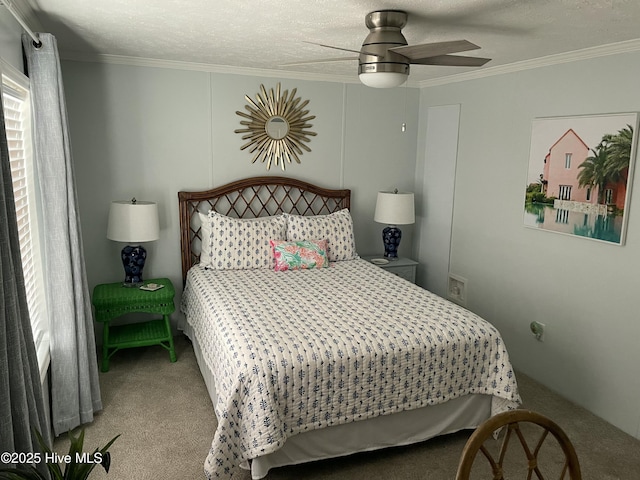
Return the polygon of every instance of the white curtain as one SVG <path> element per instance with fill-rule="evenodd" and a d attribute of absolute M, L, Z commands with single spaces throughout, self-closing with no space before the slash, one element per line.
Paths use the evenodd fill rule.
<path fill-rule="evenodd" d="M 56 40 L 52 34 L 40 34 L 41 47 L 37 48 L 26 34 L 22 38 L 30 81 L 35 129 L 35 152 L 44 214 L 45 278 L 48 288 L 50 318 L 52 427 L 56 436 L 93 420 L 94 413 L 102 408 L 100 393 L 92 311 L 86 276 L 84 256 L 79 219 L 65 99 Z"/>

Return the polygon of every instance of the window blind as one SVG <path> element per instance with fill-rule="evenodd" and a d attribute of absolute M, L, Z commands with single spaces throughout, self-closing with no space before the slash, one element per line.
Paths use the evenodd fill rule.
<path fill-rule="evenodd" d="M 28 307 L 35 345 L 42 379 L 44 379 L 50 361 L 49 350 L 49 328 L 44 287 L 44 278 L 38 228 L 37 195 L 34 178 L 34 163 L 31 132 L 31 108 L 28 88 L 11 78 L 3 72 L 2 77 L 2 98 L 16 210 L 22 266 L 24 276 Z"/>

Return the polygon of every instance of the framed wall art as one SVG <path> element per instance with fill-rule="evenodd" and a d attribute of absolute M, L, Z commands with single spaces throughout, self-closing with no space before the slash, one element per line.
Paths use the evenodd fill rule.
<path fill-rule="evenodd" d="M 636 152 L 638 121 L 638 113 L 620 113 L 585 116 L 537 118 L 532 123 L 531 143 L 525 192 L 524 225 L 528 227 L 620 245 L 624 245 Z"/>

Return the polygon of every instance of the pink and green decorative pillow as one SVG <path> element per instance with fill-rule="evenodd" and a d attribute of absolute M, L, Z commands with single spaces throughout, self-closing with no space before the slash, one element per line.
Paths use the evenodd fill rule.
<path fill-rule="evenodd" d="M 329 266 L 329 262 L 327 254 L 327 239 L 323 240 L 302 240 L 298 241 L 270 240 L 271 248 L 272 246 L 275 262 L 275 270 L 280 271 L 306 269 L 324 268 Z"/>

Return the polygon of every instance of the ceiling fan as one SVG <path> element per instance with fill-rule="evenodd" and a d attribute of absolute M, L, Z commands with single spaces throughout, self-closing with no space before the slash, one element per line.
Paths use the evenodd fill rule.
<path fill-rule="evenodd" d="M 354 50 L 322 44 L 315 44 L 323 47 L 358 53 L 360 57 L 324 59 L 311 62 L 300 62 L 287 65 L 298 65 L 312 63 L 322 63 L 347 60 L 359 60 L 359 67 L 358 74 L 362 83 L 368 86 L 378 88 L 387 88 L 401 85 L 407 80 L 411 64 L 449 66 L 460 66 L 479 67 L 491 60 L 486 58 L 451 55 L 455 53 L 473 50 L 480 47 L 466 40 L 461 40 L 409 45 L 401 30 L 406 25 L 408 16 L 407 12 L 398 10 L 380 10 L 371 12 L 365 16 L 365 23 L 370 32 L 363 42 L 361 50 Z"/>

